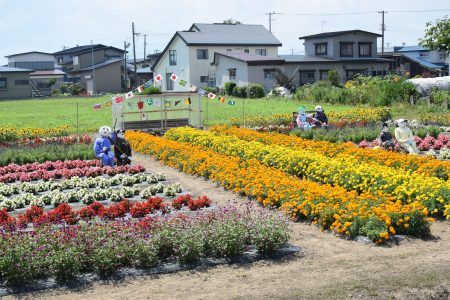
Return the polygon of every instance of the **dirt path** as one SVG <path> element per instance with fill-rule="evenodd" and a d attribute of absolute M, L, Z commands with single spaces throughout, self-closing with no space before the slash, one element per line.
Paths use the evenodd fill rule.
<path fill-rule="evenodd" d="M 249 265 L 230 265 L 164 275 L 133 278 L 111 282 L 98 282 L 86 288 L 73 290 L 59 289 L 20 295 L 15 296 L 26 299 L 274 299 L 438 299 L 448 299 L 450 287 L 450 223 L 441 221 L 432 224 L 432 233 L 438 238 L 427 241 L 413 239 L 402 241 L 399 246 L 379 247 L 341 239 L 328 232 L 321 232 L 317 227 L 302 223 L 293 224 L 294 233 L 291 242 L 303 249 L 306 255 L 293 257 L 279 261 L 262 261 Z M 217 203 L 225 204 L 229 201 L 243 201 L 243 198 L 204 179 L 186 175 L 167 167 L 148 157 L 136 156 L 136 162 L 144 165 L 151 171 L 158 171 L 166 173 L 169 180 L 176 180 L 191 191 L 193 195 L 207 195 Z"/>

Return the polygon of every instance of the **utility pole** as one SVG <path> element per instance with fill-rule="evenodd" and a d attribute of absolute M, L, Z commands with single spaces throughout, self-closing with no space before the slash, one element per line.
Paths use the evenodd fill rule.
<path fill-rule="evenodd" d="M 128 73 L 127 64 L 127 49 L 130 45 L 125 40 L 124 43 L 124 52 L 125 50 L 124 57 L 124 72 L 125 86 L 125 90 L 128 91 L 128 80 L 127 71 Z"/>
<path fill-rule="evenodd" d="M 95 69 L 94 52 L 93 43 L 91 39 L 91 52 L 92 68 L 92 77 L 93 87 L 93 91 L 91 92 L 95 93 Z"/>
<path fill-rule="evenodd" d="M 146 67 L 146 62 L 145 64 L 146 60 L 146 47 L 147 45 L 146 40 L 146 36 L 147 38 L 148 34 L 143 34 L 144 38 L 144 56 L 143 67 Z"/>
<path fill-rule="evenodd" d="M 277 14 L 277 13 L 273 11 L 265 14 L 268 15 L 269 15 L 269 32 L 272 32 L 271 27 L 272 19 L 272 15 Z"/>
<path fill-rule="evenodd" d="M 137 71 L 136 58 L 135 41 L 135 35 L 139 36 L 141 34 L 135 32 L 134 22 L 132 22 L 132 29 L 133 43 L 133 47 L 134 71 L 134 80 L 135 86 L 137 83 Z"/>
<path fill-rule="evenodd" d="M 381 26 L 382 34 L 382 55 L 384 55 L 384 33 L 386 29 L 385 27 L 385 23 L 384 19 L 386 11 L 382 10 L 383 11 L 379 11 L 377 12 L 382 14 L 382 22 Z"/>

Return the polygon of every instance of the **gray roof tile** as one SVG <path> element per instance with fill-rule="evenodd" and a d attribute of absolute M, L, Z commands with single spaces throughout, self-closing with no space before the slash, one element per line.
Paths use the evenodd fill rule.
<path fill-rule="evenodd" d="M 281 46 L 281 42 L 270 32 L 265 27 L 261 25 L 233 24 L 212 24 L 194 23 L 189 31 L 179 31 L 177 32 L 184 41 L 189 45 L 201 44 L 218 45 L 274 45 Z"/>

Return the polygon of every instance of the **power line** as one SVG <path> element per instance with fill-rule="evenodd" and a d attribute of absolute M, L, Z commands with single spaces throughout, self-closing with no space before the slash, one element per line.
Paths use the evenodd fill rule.
<path fill-rule="evenodd" d="M 351 15 L 372 14 L 378 13 L 378 11 L 363 11 L 359 12 L 353 12 L 331 13 L 278 13 L 278 12 L 275 14 L 290 16 L 288 15 L 295 16 L 338 16 Z M 392 10 L 386 11 L 384 12 L 395 13 L 422 13 L 427 12 L 446 11 L 450 11 L 450 8 L 446 8 L 442 9 L 437 9 L 415 10 Z"/>

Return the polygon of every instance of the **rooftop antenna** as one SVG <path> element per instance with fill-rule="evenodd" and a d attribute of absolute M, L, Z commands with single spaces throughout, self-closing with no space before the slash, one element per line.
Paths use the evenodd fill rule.
<path fill-rule="evenodd" d="M 322 20 L 324 21 L 321 21 L 322 33 L 324 32 L 324 25 L 326 22 L 326 20 Z"/>

